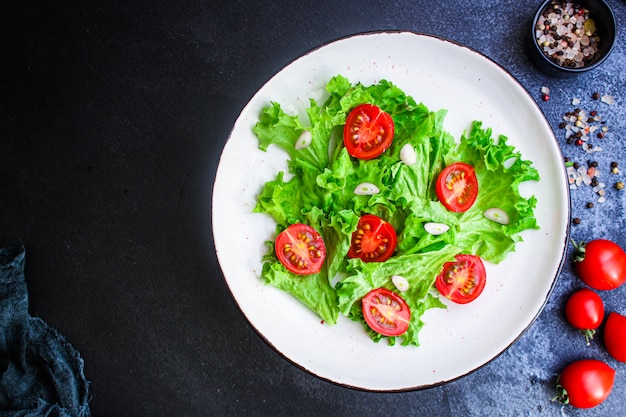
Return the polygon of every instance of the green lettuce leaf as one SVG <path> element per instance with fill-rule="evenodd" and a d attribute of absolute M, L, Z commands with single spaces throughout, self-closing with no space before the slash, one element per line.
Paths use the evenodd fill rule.
<path fill-rule="evenodd" d="M 259 193 L 254 211 L 268 215 L 277 223 L 276 234 L 295 222 L 313 226 L 323 236 L 327 255 L 324 267 L 318 274 L 302 276 L 291 273 L 276 259 L 272 241 L 268 242 L 269 251 L 265 257 L 262 275 L 265 282 L 290 293 L 329 324 L 336 323 L 339 313 L 362 323 L 374 341 L 385 339 L 392 345 L 397 338 L 385 338 L 368 328 L 363 319 L 359 300 L 372 289 L 383 287 L 396 291 L 391 281 L 392 275 L 403 275 L 409 280 L 410 289 L 401 295 L 410 307 L 412 313 L 409 329 L 401 338 L 403 345 L 419 345 L 418 334 L 423 325 L 422 314 L 429 309 L 444 307 L 432 286 L 443 264 L 459 253 L 477 254 L 487 261 L 497 263 L 504 259 L 521 239 L 520 232 L 538 227 L 534 214 L 536 199 L 521 197 L 518 185 L 525 181 L 539 180 L 538 172 L 501 136 L 494 141 L 490 129 L 483 129 L 480 122 L 474 122 L 458 143 L 443 127 L 446 110 L 431 111 L 385 79 L 373 85 L 354 84 L 338 74 L 327 83 L 327 95 L 322 104 L 310 99 L 305 121 L 298 115 L 287 115 L 278 103 L 272 103 L 263 109 L 253 130 L 259 140 L 259 149 L 264 150 L 276 145 L 287 153 L 289 174 L 278 172 L 275 179 L 264 184 Z M 374 103 L 393 117 L 396 135 L 389 149 L 376 159 L 364 161 L 351 158 L 343 144 L 343 126 L 351 109 L 363 103 Z M 357 259 L 347 259 L 352 234 L 356 229 L 359 217 L 366 213 L 375 214 L 391 223 L 399 236 L 395 255 L 384 263 L 365 263 Z M 461 160 L 475 167 L 479 184 L 479 195 L 473 207 L 465 213 L 450 213 L 437 199 L 435 189 L 436 177 L 447 164 Z M 511 221 L 507 226 L 485 219 L 483 211 L 495 206 L 507 212 Z M 400 160 L 400 151 L 406 144 L 414 148 L 418 162 L 409 166 Z M 423 228 L 426 222 L 444 223 L 451 228 L 439 236 L 429 235 Z M 354 190 L 364 182 L 375 184 L 381 192 L 374 195 L 355 195 Z M 303 149 L 296 149 L 296 143 L 305 130 L 311 133 L 311 144 Z"/>

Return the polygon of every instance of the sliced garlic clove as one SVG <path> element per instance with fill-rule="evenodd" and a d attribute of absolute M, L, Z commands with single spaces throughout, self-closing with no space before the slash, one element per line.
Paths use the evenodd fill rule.
<path fill-rule="evenodd" d="M 400 155 L 400 159 L 407 165 L 412 165 L 416 163 L 416 161 L 417 157 L 416 152 L 412 145 L 407 143 L 401 148 Z"/>
<path fill-rule="evenodd" d="M 306 130 L 304 130 L 300 135 L 295 144 L 295 148 L 296 150 L 300 150 L 304 149 L 310 145 L 312 141 L 312 135 L 310 131 Z"/>
<path fill-rule="evenodd" d="M 409 284 L 407 279 L 402 276 L 398 275 L 392 275 L 391 279 L 394 285 L 399 291 L 403 292 L 408 290 L 409 288 Z"/>
<path fill-rule="evenodd" d="M 432 235 L 437 236 L 445 233 L 451 228 L 447 224 L 431 222 L 429 222 L 424 224 L 424 228 L 426 232 Z"/>
<path fill-rule="evenodd" d="M 363 182 L 356 187 L 354 191 L 354 194 L 361 195 L 372 195 L 376 194 L 380 192 L 379 188 L 375 185 L 371 183 L 367 182 Z"/>
<path fill-rule="evenodd" d="M 503 210 L 499 208 L 490 208 L 485 210 L 483 214 L 487 219 L 494 221 L 501 224 L 505 225 L 509 224 L 509 217 L 507 213 Z"/>

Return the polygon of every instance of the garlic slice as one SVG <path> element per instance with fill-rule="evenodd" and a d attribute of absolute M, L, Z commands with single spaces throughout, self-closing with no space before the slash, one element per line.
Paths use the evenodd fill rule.
<path fill-rule="evenodd" d="M 408 290 L 409 289 L 409 285 L 408 280 L 404 277 L 400 275 L 392 275 L 391 279 L 394 285 L 399 291 L 403 292 Z"/>
<path fill-rule="evenodd" d="M 426 232 L 432 235 L 437 236 L 447 232 L 450 228 L 447 224 L 431 222 L 428 222 L 424 224 L 424 228 Z"/>
<path fill-rule="evenodd" d="M 505 225 L 509 224 L 509 217 L 506 212 L 499 208 L 490 208 L 485 210 L 483 214 L 487 219 L 494 221 L 501 224 Z"/>
<path fill-rule="evenodd" d="M 400 159 L 407 165 L 412 165 L 416 163 L 417 156 L 415 150 L 411 144 L 407 143 L 401 148 L 400 153 Z"/>
<path fill-rule="evenodd" d="M 295 144 L 295 148 L 296 150 L 300 150 L 304 149 L 310 145 L 312 141 L 312 135 L 310 131 L 306 130 L 304 130 L 300 135 Z"/>
<path fill-rule="evenodd" d="M 359 195 L 372 195 L 376 194 L 380 192 L 379 188 L 375 185 L 371 183 L 367 182 L 364 182 L 360 184 L 354 189 L 354 194 Z"/>

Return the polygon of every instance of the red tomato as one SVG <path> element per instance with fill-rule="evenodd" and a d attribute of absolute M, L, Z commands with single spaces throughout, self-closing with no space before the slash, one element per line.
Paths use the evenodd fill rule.
<path fill-rule="evenodd" d="M 474 168 L 466 163 L 458 162 L 447 166 L 439 175 L 436 182 L 436 194 L 441 203 L 449 210 L 455 212 L 466 212 L 474 203 L 478 194 L 478 183 Z"/>
<path fill-rule="evenodd" d="M 567 320 L 574 328 L 579 329 L 586 339 L 588 344 L 595 334 L 595 330 L 599 327 L 603 320 L 604 316 L 604 305 L 602 299 L 598 294 L 591 290 L 584 288 L 571 295 L 566 304 L 565 309 L 565 315 Z"/>
<path fill-rule="evenodd" d="M 461 254 L 456 256 L 456 262 L 448 262 L 444 264 L 442 272 L 437 277 L 435 283 L 436 287 L 441 294 L 452 301 L 459 304 L 465 304 L 470 302 L 477 298 L 484 289 L 486 281 L 486 271 L 483 263 L 480 257 L 473 255 Z"/>
<path fill-rule="evenodd" d="M 410 317 L 410 310 L 404 299 L 395 293 L 385 288 L 379 288 L 371 291 L 362 299 L 362 310 L 364 318 L 369 327 L 375 331 L 385 336 L 397 336 L 406 332 L 408 328 Z"/>
<path fill-rule="evenodd" d="M 377 106 L 370 104 L 363 104 L 354 108 L 348 116 L 344 128 L 344 143 L 349 154 L 354 157 L 365 160 L 372 159 L 380 155 L 391 145 L 394 135 L 395 128 L 393 120 L 389 114 L 383 111 Z"/>
<path fill-rule="evenodd" d="M 611 312 L 609 315 L 604 328 L 604 340 L 606 348 L 610 355 L 619 362 L 626 362 L 626 317 L 616 312 Z"/>
<path fill-rule="evenodd" d="M 384 262 L 392 255 L 396 247 L 397 241 L 397 236 L 393 226 L 384 220 L 372 214 L 366 214 L 360 218 L 357 226 L 357 230 L 352 234 L 351 245 L 348 253 L 348 257 L 353 258 L 359 258 L 365 262 Z"/>
<path fill-rule="evenodd" d="M 615 371 L 605 363 L 594 359 L 584 359 L 572 363 L 565 368 L 561 373 L 557 382 L 558 400 L 565 404 L 570 404 L 575 407 L 580 408 L 592 408 L 602 403 L 609 395 L 613 387 L 615 375 Z"/>
<path fill-rule="evenodd" d="M 598 239 L 587 243 L 582 242 L 577 246 L 575 245 L 577 251 L 574 259 L 576 273 L 583 282 L 589 286 L 597 290 L 611 290 L 619 287 L 626 282 L 626 252 L 618 245 L 610 240 Z"/>
<path fill-rule="evenodd" d="M 277 256 L 281 263 L 291 272 L 302 275 L 314 274 L 321 270 L 326 254 L 326 249 L 323 240 L 318 232 L 313 228 L 304 224 L 293 224 L 279 234 L 276 239 L 275 250 Z"/>

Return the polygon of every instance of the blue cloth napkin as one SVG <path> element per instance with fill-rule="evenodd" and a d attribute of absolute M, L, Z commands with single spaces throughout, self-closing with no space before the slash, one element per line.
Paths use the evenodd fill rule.
<path fill-rule="evenodd" d="M 84 375 L 83 369 L 84 364 L 78 353 L 59 332 L 38 318 L 30 317 L 28 311 L 28 296 L 24 273 L 25 251 L 23 247 L 0 248 L 0 415 L 10 417 L 52 416 L 65 417 L 91 417 L 88 402 L 88 392 L 89 384 Z"/>

